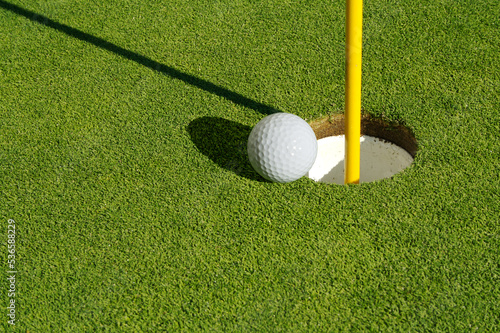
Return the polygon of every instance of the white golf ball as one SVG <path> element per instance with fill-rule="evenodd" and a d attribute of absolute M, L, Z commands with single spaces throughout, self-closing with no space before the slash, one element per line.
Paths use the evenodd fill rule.
<path fill-rule="evenodd" d="M 298 116 L 287 113 L 275 113 L 264 118 L 253 128 L 249 136 L 247 147 L 248 156 L 251 164 L 258 173 L 265 178 L 274 182 L 284 183 L 296 180 L 307 174 L 315 161 L 317 153 L 317 140 L 314 132 L 307 122 Z"/>

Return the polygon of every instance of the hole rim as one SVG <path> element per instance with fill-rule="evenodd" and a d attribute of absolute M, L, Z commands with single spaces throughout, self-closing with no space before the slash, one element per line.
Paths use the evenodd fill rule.
<path fill-rule="evenodd" d="M 388 121 L 380 117 L 375 117 L 368 114 L 361 114 L 361 136 L 365 135 L 378 138 L 394 144 L 404 149 L 415 159 L 418 151 L 418 143 L 412 131 L 404 125 L 398 122 Z M 345 135 L 345 118 L 344 114 L 336 114 L 338 115 L 327 116 L 308 122 L 315 134 L 317 140 L 327 137 Z"/>

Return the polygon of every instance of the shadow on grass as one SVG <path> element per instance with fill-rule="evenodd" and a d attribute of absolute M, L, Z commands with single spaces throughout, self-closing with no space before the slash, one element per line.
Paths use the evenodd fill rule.
<path fill-rule="evenodd" d="M 266 115 L 274 113 L 279 111 L 269 106 L 253 100 L 210 82 L 157 62 L 149 58 L 111 43 L 105 40 L 81 31 L 64 24 L 59 23 L 49 18 L 5 1 L 0 0 L 0 7 L 35 22 L 64 33 L 79 40 L 92 44 L 100 48 L 114 53 L 156 71 L 216 95 L 222 97 L 239 105 L 249 108 Z"/>
<path fill-rule="evenodd" d="M 194 120 L 188 125 L 187 130 L 193 142 L 201 153 L 205 155 L 218 165 L 223 168 L 235 173 L 240 176 L 249 179 L 264 182 L 268 182 L 254 171 L 247 157 L 247 152 L 246 147 L 251 128 L 242 124 L 224 119 L 215 117 L 202 117 Z"/>

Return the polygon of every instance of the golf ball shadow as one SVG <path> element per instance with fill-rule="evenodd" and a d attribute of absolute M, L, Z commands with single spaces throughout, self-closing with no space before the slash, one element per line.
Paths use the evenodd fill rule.
<path fill-rule="evenodd" d="M 201 117 L 194 120 L 188 125 L 187 130 L 193 143 L 194 143 L 200 152 L 209 158 L 219 166 L 240 176 L 249 179 L 264 182 L 268 182 L 252 168 L 247 156 L 247 143 L 248 137 L 251 131 L 251 127 L 236 122 L 221 118 L 215 117 Z"/>

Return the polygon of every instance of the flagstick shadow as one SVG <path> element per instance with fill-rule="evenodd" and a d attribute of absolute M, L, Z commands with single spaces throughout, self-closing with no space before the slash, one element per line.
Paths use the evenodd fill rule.
<path fill-rule="evenodd" d="M 49 18 L 5 1 L 0 0 L 0 7 L 35 22 L 64 33 L 79 40 L 86 42 L 135 62 L 146 67 L 211 93 L 224 98 L 236 104 L 249 108 L 266 115 L 279 112 L 279 110 L 241 95 L 237 93 L 205 80 L 183 72 L 155 61 L 147 57 L 116 45 L 98 37 L 89 34 L 64 24 L 59 23 Z"/>

